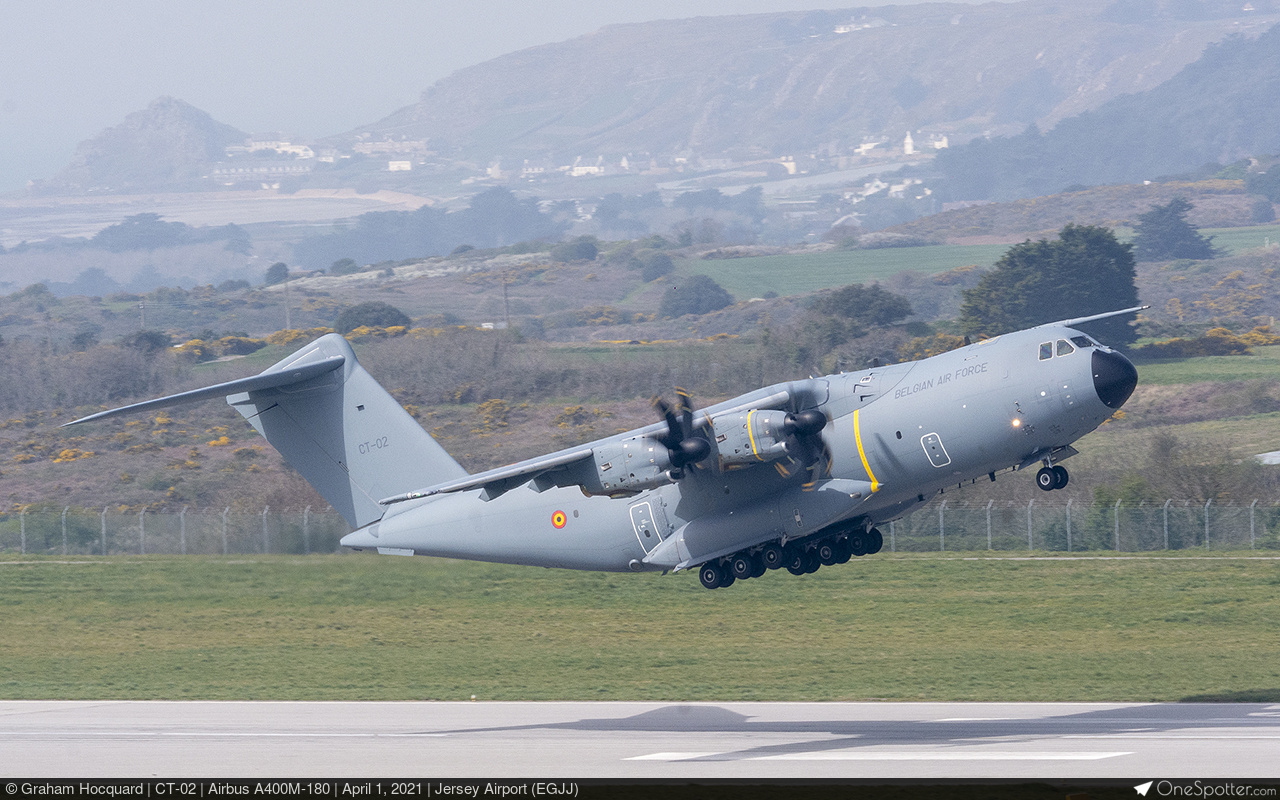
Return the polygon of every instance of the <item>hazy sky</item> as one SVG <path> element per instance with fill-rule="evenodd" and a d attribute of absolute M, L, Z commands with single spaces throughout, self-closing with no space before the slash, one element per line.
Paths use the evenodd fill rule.
<path fill-rule="evenodd" d="M 853 7 L 862 3 L 807 0 L 466 0 L 450 3 L 433 0 L 201 0 L 195 3 L 177 0 L 4 0 L 0 36 L 0 192 L 23 187 L 28 179 L 48 177 L 67 165 L 76 145 L 162 95 L 176 96 L 211 114 L 215 119 L 249 132 L 282 131 L 302 139 L 341 132 L 375 120 L 417 100 L 420 91 L 450 72 L 521 48 L 573 38 L 608 24 L 696 16 Z M 874 0 L 866 5 L 921 2 L 917 0 Z"/>

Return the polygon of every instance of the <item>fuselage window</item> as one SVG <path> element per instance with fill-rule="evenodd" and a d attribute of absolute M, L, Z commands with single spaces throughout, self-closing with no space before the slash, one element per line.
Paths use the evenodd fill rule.
<path fill-rule="evenodd" d="M 1064 356 L 1072 353 L 1076 350 L 1070 343 L 1065 340 L 1058 340 L 1057 345 L 1056 354 L 1059 356 Z"/>
<path fill-rule="evenodd" d="M 1053 342 L 1046 342 L 1039 345 L 1039 360 L 1047 360 L 1053 357 Z"/>
<path fill-rule="evenodd" d="M 1081 335 L 1081 336 L 1072 337 L 1071 340 L 1076 345 L 1081 348 L 1086 348 L 1096 346 L 1096 343 L 1092 341 L 1089 337 Z"/>

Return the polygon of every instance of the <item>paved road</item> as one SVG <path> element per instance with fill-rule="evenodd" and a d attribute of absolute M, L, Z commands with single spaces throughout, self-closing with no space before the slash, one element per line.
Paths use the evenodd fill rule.
<path fill-rule="evenodd" d="M 1250 704 L 797 703 L 360 703 L 60 702 L 0 702 L 0 770 L 4 777 L 609 777 L 973 777 L 1276 778 L 1280 776 L 1280 705 Z"/>

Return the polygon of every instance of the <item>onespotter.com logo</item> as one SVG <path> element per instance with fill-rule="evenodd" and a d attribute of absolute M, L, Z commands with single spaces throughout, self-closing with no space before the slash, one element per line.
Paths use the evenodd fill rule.
<path fill-rule="evenodd" d="M 1167 780 L 1151 781 L 1133 787 L 1139 796 L 1146 797 L 1154 786 L 1154 796 L 1163 797 L 1183 797 L 1202 798 L 1225 797 L 1276 797 L 1277 791 L 1275 787 L 1256 787 L 1231 783 L 1229 782 L 1209 784 L 1197 780 L 1184 784 L 1176 784 Z"/>

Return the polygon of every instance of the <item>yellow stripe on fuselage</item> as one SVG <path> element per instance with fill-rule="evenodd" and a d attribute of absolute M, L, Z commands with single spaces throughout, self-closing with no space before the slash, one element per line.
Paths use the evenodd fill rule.
<path fill-rule="evenodd" d="M 853 415 L 853 420 L 856 446 L 863 466 L 872 484 L 872 493 L 877 492 L 881 487 L 880 483 L 873 473 L 865 452 L 860 431 L 860 409 L 856 409 Z"/>

